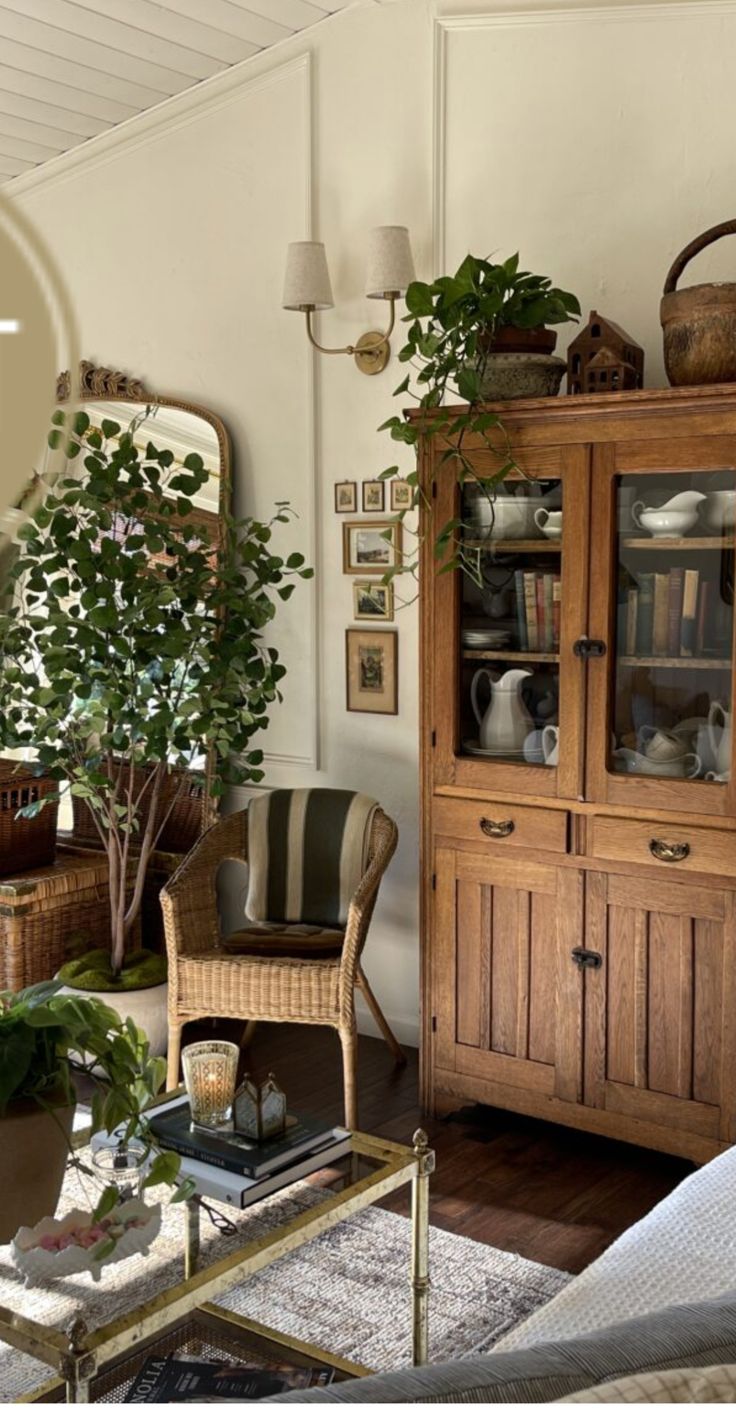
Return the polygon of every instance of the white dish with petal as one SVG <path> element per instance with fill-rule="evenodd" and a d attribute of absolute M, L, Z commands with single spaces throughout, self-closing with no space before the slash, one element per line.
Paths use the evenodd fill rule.
<path fill-rule="evenodd" d="M 133 1198 L 117 1206 L 106 1220 L 108 1227 L 104 1230 L 115 1240 L 115 1247 L 103 1258 L 94 1256 L 103 1239 L 86 1248 L 75 1242 L 58 1249 L 40 1246 L 40 1241 L 64 1239 L 74 1232 L 82 1234 L 92 1229 L 94 1221 L 91 1211 L 73 1209 L 62 1218 L 45 1217 L 32 1228 L 21 1226 L 11 1244 L 11 1257 L 27 1284 L 41 1283 L 88 1271 L 94 1280 L 98 1282 L 105 1267 L 138 1253 L 145 1255 L 161 1228 L 161 1205 L 148 1206 L 141 1198 Z"/>

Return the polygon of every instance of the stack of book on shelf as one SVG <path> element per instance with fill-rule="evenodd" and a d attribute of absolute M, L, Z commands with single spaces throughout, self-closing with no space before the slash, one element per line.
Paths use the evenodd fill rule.
<path fill-rule="evenodd" d="M 639 574 L 637 585 L 628 588 L 622 601 L 621 639 L 625 656 L 679 658 L 700 657 L 717 647 L 718 640 L 728 630 L 728 621 L 723 619 L 727 610 L 721 596 L 719 583 L 702 575 L 699 570 L 674 567 L 668 572 L 644 572 Z"/>
<path fill-rule="evenodd" d="M 228 1128 L 218 1131 L 192 1125 L 189 1103 L 187 1097 L 178 1097 L 158 1109 L 149 1121 L 150 1130 L 163 1148 L 173 1150 L 181 1156 L 181 1177 L 193 1177 L 199 1194 L 242 1208 L 334 1162 L 350 1152 L 350 1134 L 345 1128 L 303 1118 L 290 1117 L 285 1134 L 260 1143 L 249 1139 Z"/>
<path fill-rule="evenodd" d="M 559 649 L 560 629 L 561 578 L 559 573 L 518 569 L 514 574 L 516 598 L 516 613 L 519 650 L 542 653 L 554 653 Z"/>

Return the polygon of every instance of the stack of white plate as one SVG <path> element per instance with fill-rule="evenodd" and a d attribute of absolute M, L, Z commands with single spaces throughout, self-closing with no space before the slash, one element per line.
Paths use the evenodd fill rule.
<path fill-rule="evenodd" d="M 499 628 L 483 627 L 474 628 L 468 627 L 463 629 L 461 634 L 463 646 L 468 649 L 477 650 L 489 649 L 498 650 L 502 649 L 510 643 L 510 632 Z"/>

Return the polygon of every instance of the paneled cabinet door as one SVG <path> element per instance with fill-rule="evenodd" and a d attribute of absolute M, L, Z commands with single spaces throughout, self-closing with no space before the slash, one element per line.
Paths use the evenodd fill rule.
<path fill-rule="evenodd" d="M 581 1098 L 583 977 L 570 958 L 572 948 L 580 944 L 583 902 L 582 875 L 575 870 L 506 859 L 488 859 L 474 853 L 441 848 L 436 853 L 435 933 L 433 1007 L 437 1025 L 436 1058 L 438 1066 L 447 1071 L 574 1102 Z"/>
<path fill-rule="evenodd" d="M 735 578 L 736 434 L 666 437 L 594 447 L 591 542 L 596 547 L 591 573 L 589 631 L 603 642 L 607 653 L 589 659 L 588 671 L 587 797 L 603 803 L 736 817 L 736 732 L 732 728 L 736 631 Z"/>
<path fill-rule="evenodd" d="M 601 967 L 586 971 L 585 1014 L 585 1103 L 630 1119 L 638 1119 L 711 1140 L 735 1141 L 734 1096 L 736 1089 L 736 938 L 734 893 L 707 887 L 660 883 L 633 877 L 589 872 L 586 881 L 586 945 L 601 955 Z"/>

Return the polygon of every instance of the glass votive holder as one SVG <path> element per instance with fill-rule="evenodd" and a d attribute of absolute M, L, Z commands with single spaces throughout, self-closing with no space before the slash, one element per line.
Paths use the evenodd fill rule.
<path fill-rule="evenodd" d="M 117 1189 L 121 1202 L 140 1194 L 140 1186 L 145 1173 L 145 1167 L 148 1151 L 141 1141 L 132 1140 L 128 1142 L 122 1141 L 115 1145 L 103 1146 L 93 1154 L 92 1162 L 96 1176 L 103 1186 L 114 1185 Z"/>
<path fill-rule="evenodd" d="M 212 1128 L 219 1128 L 227 1124 L 230 1119 L 235 1089 L 239 1051 L 236 1045 L 228 1041 L 211 1040 L 191 1044 L 184 1049 L 182 1058 L 185 1084 L 190 1103 L 192 1123 Z"/>

